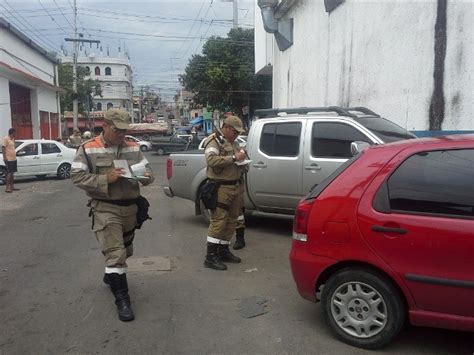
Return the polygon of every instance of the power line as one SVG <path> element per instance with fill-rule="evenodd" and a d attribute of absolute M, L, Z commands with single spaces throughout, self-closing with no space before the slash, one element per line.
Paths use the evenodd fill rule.
<path fill-rule="evenodd" d="M 101 29 L 97 29 L 89 28 L 90 31 L 97 32 L 102 32 L 109 33 L 126 35 L 139 36 L 157 38 L 167 38 L 179 40 L 179 39 L 184 40 L 202 38 L 197 36 L 182 36 L 166 35 L 162 35 L 142 33 L 129 32 L 115 31 Z M 224 38 L 212 36 L 208 38 L 201 37 L 204 39 L 219 41 L 228 43 L 241 44 L 253 45 L 255 41 L 247 41 L 229 40 L 228 38 Z"/>
<path fill-rule="evenodd" d="M 123 16 L 129 19 L 132 17 L 143 19 L 148 19 L 157 21 L 155 20 L 161 20 L 181 22 L 198 22 L 202 21 L 198 19 L 200 13 L 205 2 L 204 0 L 203 2 L 197 16 L 193 19 L 191 18 L 170 17 L 158 16 L 149 15 L 135 14 L 128 12 L 122 12 L 106 10 L 100 10 L 101 15 L 105 13 L 121 16 Z M 97 9 L 88 8 L 84 7 L 79 7 L 79 10 L 83 10 L 87 12 L 92 12 L 95 14 L 97 13 Z M 222 19 L 214 21 L 223 22 L 230 22 L 233 20 Z"/>
<path fill-rule="evenodd" d="M 92 35 L 87 30 L 82 22 L 78 16 L 78 13 L 75 8 L 73 4 L 71 4 L 71 0 L 68 0 L 68 2 L 70 6 L 73 11 L 73 13 L 76 13 L 76 18 L 79 22 L 81 26 L 81 28 L 90 36 L 88 37 L 92 37 Z"/>
<path fill-rule="evenodd" d="M 205 1 L 202 1 L 201 6 L 198 13 L 196 17 L 196 21 L 198 19 L 204 5 Z M 188 33 L 187 36 L 189 36 L 194 28 L 195 22 L 193 22 L 193 24 Z M 184 43 L 183 43 L 179 50 L 175 53 L 181 52 L 184 46 Z M 188 51 L 189 47 L 186 49 L 185 54 Z M 178 58 L 183 58 L 184 56 L 184 54 L 180 57 Z M 175 57 L 177 56 L 176 54 Z"/>
<path fill-rule="evenodd" d="M 118 17 L 101 14 L 102 15 L 81 12 L 81 15 L 86 16 L 95 17 L 105 19 L 111 19 L 123 21 L 130 21 L 136 23 L 138 19 L 133 17 L 128 16 L 127 18 L 123 17 Z M 145 23 L 164 23 L 168 24 L 175 23 L 183 23 L 183 21 L 173 20 L 146 20 L 140 18 L 139 21 Z M 228 23 L 227 24 L 228 20 L 210 20 L 202 22 L 214 22 L 216 25 L 224 27 L 231 27 L 232 25 Z M 245 27 L 254 27 L 250 24 L 245 24 Z M 193 21 L 195 20 L 190 20 Z"/>
<path fill-rule="evenodd" d="M 1 4 L 0 5 L 1 6 L 16 20 L 20 29 L 20 24 L 23 29 L 29 28 L 32 29 L 32 34 L 45 46 L 51 50 L 58 51 L 58 49 L 55 44 L 46 38 L 41 37 L 40 35 L 36 34 L 35 28 L 25 19 L 5 0 L 4 1 L 4 3 L 12 9 L 10 10 Z M 20 20 L 23 19 L 24 23 Z M 13 14 L 16 13 L 17 15 Z"/>
<path fill-rule="evenodd" d="M 68 23 L 72 30 L 74 30 L 74 28 L 73 24 L 69 21 L 68 17 L 67 17 L 59 6 L 56 2 L 56 0 L 53 0 L 55 5 L 56 5 L 58 9 L 61 13 Z"/>
<path fill-rule="evenodd" d="M 60 25 L 59 24 L 54 18 L 43 5 L 41 2 L 41 0 L 38 0 L 38 1 L 41 6 L 46 12 L 50 17 L 51 19 L 58 27 L 60 29 L 65 33 L 63 34 L 67 34 L 67 31 Z"/>
<path fill-rule="evenodd" d="M 200 30 L 203 22 L 206 19 L 209 12 L 212 6 L 213 2 L 213 0 L 211 0 L 211 2 L 203 19 L 202 20 L 196 33 L 199 33 Z M 192 53 L 196 53 L 197 50 L 201 43 L 202 39 L 202 37 L 201 37 L 197 45 Z M 209 25 L 208 30 L 212 24 L 212 19 Z M 186 56 L 187 52 L 186 52 L 184 56 Z M 206 31 L 206 35 L 207 33 L 209 31 Z M 205 38 L 205 35 L 204 36 Z"/>

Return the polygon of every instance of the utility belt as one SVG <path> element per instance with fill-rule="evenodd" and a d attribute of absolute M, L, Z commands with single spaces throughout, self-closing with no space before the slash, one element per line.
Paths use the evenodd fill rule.
<path fill-rule="evenodd" d="M 242 179 L 226 181 L 209 179 L 201 188 L 200 193 L 200 198 L 204 204 L 205 208 L 212 210 L 217 209 L 215 208 L 220 207 L 218 201 L 218 192 L 219 186 L 225 185 L 230 186 L 237 186 L 242 183 Z"/>
<path fill-rule="evenodd" d="M 148 212 L 150 205 L 147 199 L 142 196 L 138 196 L 140 197 L 134 199 L 112 200 L 99 199 L 95 198 L 92 200 L 94 200 L 111 204 L 124 207 L 133 205 L 133 204 L 137 205 L 137 224 L 135 228 L 140 229 L 143 223 L 147 220 L 152 219 L 148 214 Z M 93 210 L 92 207 L 89 213 L 89 217 L 93 215 Z M 87 205 L 90 206 L 90 204 Z"/>
<path fill-rule="evenodd" d="M 124 207 L 125 206 L 130 206 L 134 204 L 137 204 L 138 200 L 138 198 L 132 199 L 113 200 L 100 199 L 94 198 L 94 200 L 102 202 L 109 203 L 115 205 Z"/>

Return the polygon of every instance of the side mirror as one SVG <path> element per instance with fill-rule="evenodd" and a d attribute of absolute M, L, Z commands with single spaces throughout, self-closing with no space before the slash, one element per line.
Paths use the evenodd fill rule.
<path fill-rule="evenodd" d="M 370 144 L 366 142 L 360 141 L 353 141 L 351 144 L 351 153 L 354 157 L 355 156 L 360 153 L 364 150 L 371 146 L 370 145 Z"/>

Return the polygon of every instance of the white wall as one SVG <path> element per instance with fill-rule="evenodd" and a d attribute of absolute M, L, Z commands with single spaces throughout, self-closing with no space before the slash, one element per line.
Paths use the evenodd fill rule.
<path fill-rule="evenodd" d="M 275 45 L 273 64 L 273 107 L 322 106 L 336 105 L 345 106 L 365 106 L 411 130 L 427 130 L 429 126 L 429 108 L 434 86 L 433 72 L 434 68 L 434 30 L 438 4 L 434 1 L 426 2 L 384 1 L 372 2 L 348 0 L 329 14 L 325 12 L 323 1 L 299 0 L 284 18 L 294 18 L 294 45 L 282 53 Z M 474 30 L 472 18 L 474 6 L 473 2 L 458 2 L 448 1 L 447 50 L 445 62 L 444 91 L 446 112 L 443 126 L 443 130 L 474 130 L 473 108 L 474 100 L 472 83 L 474 67 L 473 47 L 474 41 Z M 257 27 L 256 31 L 263 32 L 263 27 Z"/>
<path fill-rule="evenodd" d="M 57 107 L 56 92 L 50 90 L 46 90 L 42 89 L 44 90 L 38 90 L 38 105 L 39 111 L 45 111 L 55 113 L 57 113 Z"/>
<path fill-rule="evenodd" d="M 40 79 L 54 85 L 55 64 L 46 58 L 46 57 L 27 45 L 5 28 L 0 28 L 0 61 L 16 69 L 39 78 Z"/>
<path fill-rule="evenodd" d="M 254 44 L 255 58 L 255 74 L 272 74 L 273 54 L 273 35 L 268 33 L 264 31 L 254 31 L 254 38 L 255 46 Z M 257 1 L 255 1 L 255 28 L 263 28 L 263 21 L 261 15 L 260 9 L 258 5 Z"/>
<path fill-rule="evenodd" d="M 58 108 L 56 91 L 47 84 L 55 85 L 55 78 L 56 72 L 55 63 L 48 59 L 42 54 L 30 47 L 9 31 L 0 27 L 0 61 L 15 69 L 2 68 L 2 77 L 0 77 L 0 136 L 6 135 L 7 130 L 12 126 L 9 87 L 10 82 L 23 86 L 30 89 L 31 115 L 33 134 L 34 139 L 41 136 L 40 131 L 39 110 L 44 111 L 58 113 Z M 35 77 L 42 81 L 32 80 L 32 77 Z"/>
<path fill-rule="evenodd" d="M 9 85 L 8 80 L 0 76 L 0 140 L 8 134 L 8 129 L 12 127 L 11 122 L 11 113 L 10 104 L 5 104 L 10 102 Z"/>

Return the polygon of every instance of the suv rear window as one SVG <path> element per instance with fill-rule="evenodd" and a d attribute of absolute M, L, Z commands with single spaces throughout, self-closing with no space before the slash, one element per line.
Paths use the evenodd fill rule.
<path fill-rule="evenodd" d="M 285 123 L 269 123 L 264 125 L 260 142 L 260 150 L 269 156 L 290 157 L 296 157 L 299 153 L 301 130 L 301 122 L 287 122 Z"/>
<path fill-rule="evenodd" d="M 416 138 L 416 136 L 410 133 L 410 132 L 394 123 L 382 117 L 377 117 L 372 116 L 368 117 L 358 117 L 353 119 L 358 122 L 364 126 L 371 131 L 380 138 L 383 142 L 388 143 L 405 139 L 409 139 Z"/>

